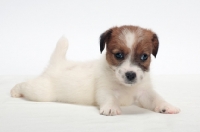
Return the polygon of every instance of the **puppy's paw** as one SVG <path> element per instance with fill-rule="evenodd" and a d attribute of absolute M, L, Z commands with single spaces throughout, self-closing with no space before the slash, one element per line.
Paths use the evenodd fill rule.
<path fill-rule="evenodd" d="M 107 105 L 103 105 L 100 109 L 100 114 L 103 115 L 109 116 L 120 115 L 121 114 L 121 110 L 119 106 L 114 104 L 105 104 Z"/>
<path fill-rule="evenodd" d="M 161 103 L 163 104 L 160 104 L 156 107 L 154 111 L 159 113 L 170 114 L 178 114 L 180 111 L 180 109 L 176 107 L 171 105 L 172 104 L 165 103 Z"/>
<path fill-rule="evenodd" d="M 15 98 L 23 97 L 22 96 L 20 93 L 20 87 L 18 83 L 17 86 L 16 84 L 14 88 L 12 88 L 12 90 L 10 92 L 11 96 Z"/>

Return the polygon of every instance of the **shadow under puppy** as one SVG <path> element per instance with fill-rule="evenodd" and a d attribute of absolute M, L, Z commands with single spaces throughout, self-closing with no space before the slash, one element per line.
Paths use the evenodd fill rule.
<path fill-rule="evenodd" d="M 104 32 L 100 37 L 100 51 L 102 52 L 106 45 L 106 54 L 103 54 L 99 60 L 84 62 L 76 62 L 68 60 L 65 57 L 68 46 L 67 38 L 63 37 L 59 40 L 55 49 L 50 59 L 50 62 L 48 67 L 41 75 L 34 79 L 16 85 L 11 91 L 11 97 L 23 97 L 29 100 L 34 101 L 48 102 L 53 101 L 90 105 L 98 105 L 100 108 L 100 114 L 105 115 L 116 115 L 121 114 L 120 105 L 130 105 L 135 104 L 141 107 L 157 112 L 171 114 L 175 114 L 180 112 L 180 109 L 173 106 L 167 102 L 155 92 L 152 88 L 149 72 L 149 68 L 151 60 L 151 53 L 155 58 L 158 51 L 159 43 L 157 35 L 153 31 L 136 26 L 123 26 L 119 27 L 114 27 Z"/>

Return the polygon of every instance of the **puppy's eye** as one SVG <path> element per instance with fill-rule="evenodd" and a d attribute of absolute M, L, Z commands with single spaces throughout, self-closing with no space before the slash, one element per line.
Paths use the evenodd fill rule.
<path fill-rule="evenodd" d="M 116 59 L 120 60 L 124 59 L 124 54 L 122 53 L 117 53 L 113 55 L 117 58 Z"/>
<path fill-rule="evenodd" d="M 148 59 L 148 55 L 146 54 L 142 54 L 140 59 L 143 61 L 147 60 Z"/>

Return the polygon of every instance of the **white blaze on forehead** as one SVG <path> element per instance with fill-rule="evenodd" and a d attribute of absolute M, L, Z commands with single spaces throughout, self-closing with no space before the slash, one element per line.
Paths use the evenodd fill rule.
<path fill-rule="evenodd" d="M 135 40 L 135 36 L 134 32 L 131 31 L 127 29 L 124 29 L 120 35 L 119 38 L 124 41 L 125 41 L 126 44 L 128 48 L 132 49 L 132 45 L 134 44 Z"/>
<path fill-rule="evenodd" d="M 132 49 L 132 45 L 133 45 L 135 40 L 135 36 L 134 33 L 130 32 L 128 32 L 125 36 L 127 46 L 131 49 Z"/>

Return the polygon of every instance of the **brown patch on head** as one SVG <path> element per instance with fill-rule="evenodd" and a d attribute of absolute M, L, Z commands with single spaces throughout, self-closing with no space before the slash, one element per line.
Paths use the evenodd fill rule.
<path fill-rule="evenodd" d="M 132 58 L 134 63 L 141 67 L 144 71 L 147 71 L 149 68 L 151 60 L 151 55 L 150 57 L 152 49 L 151 44 L 148 39 L 144 39 L 138 43 L 133 47 L 134 51 L 133 58 Z M 141 60 L 142 55 L 146 55 L 148 56 L 147 60 Z"/>
<path fill-rule="evenodd" d="M 110 65 L 119 66 L 127 56 L 129 54 L 130 50 L 126 45 L 124 41 L 119 38 L 119 36 L 122 32 L 122 28 L 115 27 L 113 28 L 112 28 L 108 30 L 104 33 L 101 35 L 100 40 L 100 44 L 101 50 L 100 48 L 101 52 L 102 52 L 105 46 L 105 42 L 106 44 L 107 51 L 106 54 L 106 58 L 108 62 Z M 115 56 L 115 54 L 119 53 L 122 53 L 124 55 L 124 59 L 117 59 Z"/>
<path fill-rule="evenodd" d="M 111 65 L 118 66 L 125 60 L 129 53 L 133 52 L 131 56 L 132 60 L 132 63 L 134 63 L 138 65 L 145 71 L 147 71 L 149 68 L 150 63 L 151 59 L 150 55 L 152 54 L 156 57 L 158 49 L 159 42 L 156 34 L 149 30 L 145 29 L 135 26 L 123 26 L 119 27 L 115 27 L 108 30 L 101 35 L 100 40 L 100 49 L 101 53 L 104 49 L 106 43 L 107 52 L 106 53 L 106 58 L 109 64 Z M 125 36 L 126 38 L 126 31 L 128 31 L 134 34 L 134 42 L 132 48 L 131 50 L 128 46 L 127 47 Z M 116 53 L 123 53 L 124 55 L 124 59 L 117 59 L 115 56 Z M 145 53 L 148 57 L 148 59 L 144 61 L 145 60 L 141 60 L 141 56 Z"/>
<path fill-rule="evenodd" d="M 153 54 L 156 58 L 156 56 L 158 49 L 158 39 L 155 33 L 154 34 L 151 30 L 143 29 L 139 27 L 138 28 L 136 32 L 136 38 L 137 38 L 136 42 L 133 46 L 134 53 L 133 56 L 133 62 L 140 66 L 144 71 L 148 71 L 149 69 L 150 64 L 151 60 L 151 54 Z M 147 55 L 147 59 L 145 60 L 140 59 L 145 55 L 146 57 Z"/>

